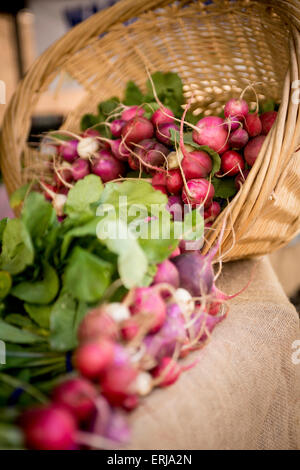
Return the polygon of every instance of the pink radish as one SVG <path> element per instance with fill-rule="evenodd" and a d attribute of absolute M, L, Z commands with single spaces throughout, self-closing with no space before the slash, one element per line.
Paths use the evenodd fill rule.
<path fill-rule="evenodd" d="M 80 346 L 77 350 L 75 356 L 75 361 L 76 367 L 80 372 L 83 376 L 89 379 L 95 379 L 113 362 L 114 356 L 114 343 L 108 339 L 104 338 L 93 342 L 88 342 Z"/>
<path fill-rule="evenodd" d="M 77 159 L 72 165 L 72 175 L 74 180 L 77 181 L 84 178 L 86 176 L 90 173 L 89 164 L 90 163 L 86 160 L 82 159 Z"/>
<path fill-rule="evenodd" d="M 196 151 L 189 152 L 185 155 L 182 161 L 182 168 L 185 176 L 187 180 L 195 178 L 204 178 L 208 176 L 212 170 L 212 161 L 210 157 L 207 153 L 203 151 L 195 150 Z"/>
<path fill-rule="evenodd" d="M 102 151 L 97 152 L 92 164 L 92 172 L 101 178 L 104 183 L 116 179 L 120 177 L 124 174 L 125 170 L 123 163 L 115 158 L 109 151 L 105 150 L 100 150 Z"/>
<path fill-rule="evenodd" d="M 156 172 L 152 178 L 152 185 L 155 186 L 166 186 L 167 180 L 166 175 L 167 175 L 166 173 L 158 172 L 157 173 Z"/>
<path fill-rule="evenodd" d="M 219 117 L 211 116 L 200 119 L 196 125 L 199 131 L 193 130 L 193 141 L 200 145 L 206 145 L 208 146 L 217 152 L 221 152 L 227 141 L 228 133 L 225 127 L 223 119 Z"/>
<path fill-rule="evenodd" d="M 95 129 L 89 129 L 85 130 L 82 134 L 81 133 L 82 137 L 100 137 L 100 132 Z"/>
<path fill-rule="evenodd" d="M 244 150 L 244 155 L 245 159 L 248 164 L 248 165 L 253 166 L 260 151 L 266 136 L 262 135 L 254 138 L 250 140 Z"/>
<path fill-rule="evenodd" d="M 119 137 L 121 136 L 122 129 L 126 123 L 126 121 L 122 119 L 117 119 L 113 121 L 112 121 L 110 125 L 110 130 L 113 136 L 118 138 Z"/>
<path fill-rule="evenodd" d="M 164 107 L 163 109 L 157 109 L 153 114 L 151 118 L 151 121 L 155 128 L 156 127 L 161 124 L 169 123 L 173 123 L 174 121 L 174 113 L 168 108 Z"/>
<path fill-rule="evenodd" d="M 134 318 L 128 318 L 130 319 L 124 321 L 122 325 L 121 332 L 123 338 L 127 341 L 131 341 L 138 333 L 140 329 L 139 325 L 138 324 Z"/>
<path fill-rule="evenodd" d="M 167 175 L 167 183 L 166 185 L 169 192 L 170 193 L 175 195 L 180 193 L 182 189 L 183 185 L 183 179 L 181 173 L 179 169 L 173 169 L 175 170 L 170 170 Z"/>
<path fill-rule="evenodd" d="M 96 388 L 88 381 L 82 378 L 74 378 L 66 381 L 55 387 L 52 394 L 52 398 L 55 404 L 60 405 L 68 409 L 73 416 L 76 417 L 79 422 L 88 420 L 95 410 L 95 400 L 98 394 Z"/>
<path fill-rule="evenodd" d="M 171 134 L 171 129 L 174 129 L 175 131 L 179 131 L 179 128 L 175 123 L 169 122 L 158 125 L 156 132 L 156 138 L 161 142 L 166 145 L 172 145 Z"/>
<path fill-rule="evenodd" d="M 152 319 L 150 328 L 150 332 L 153 333 L 157 332 L 162 326 L 165 320 L 166 314 L 166 307 L 164 302 L 160 294 L 156 292 L 152 287 L 147 287 L 135 288 L 133 302 L 130 308 L 132 315 L 136 315 L 139 314 L 144 315 Z"/>
<path fill-rule="evenodd" d="M 159 387 L 165 387 L 171 385 L 177 381 L 181 373 L 181 368 L 175 360 L 170 357 L 164 357 L 161 361 L 159 365 L 154 369 L 152 373 L 154 377 L 160 379 Z"/>
<path fill-rule="evenodd" d="M 141 107 L 137 105 L 135 105 L 133 106 L 128 107 L 122 112 L 121 117 L 121 119 L 125 121 L 129 121 L 134 118 L 143 116 L 145 114 L 145 110 Z"/>
<path fill-rule="evenodd" d="M 235 118 L 233 118 L 229 117 L 224 120 L 224 123 L 226 123 L 226 127 L 229 132 L 232 132 L 241 127 L 241 123 L 239 119 Z"/>
<path fill-rule="evenodd" d="M 171 254 L 169 258 L 171 259 L 172 258 L 179 256 L 181 252 L 180 253 L 180 249 L 178 246 Z"/>
<path fill-rule="evenodd" d="M 213 220 L 219 215 L 221 211 L 221 207 L 219 203 L 215 201 L 213 201 L 211 205 L 204 211 L 204 219 L 213 219 Z"/>
<path fill-rule="evenodd" d="M 101 391 L 104 397 L 109 401 L 111 405 L 116 406 L 128 406 L 128 400 L 133 394 L 133 385 L 138 373 L 136 369 L 129 365 L 119 366 L 120 367 L 114 366 L 109 368 L 101 378 L 100 381 Z"/>
<path fill-rule="evenodd" d="M 136 117 L 128 121 L 124 126 L 121 133 L 122 136 L 127 145 L 133 143 L 137 143 L 145 139 L 152 139 L 154 132 L 153 124 L 147 119 L 141 116 L 142 117 Z"/>
<path fill-rule="evenodd" d="M 248 114 L 249 110 L 248 105 L 246 101 L 242 99 L 238 99 L 232 98 L 225 105 L 224 110 L 224 114 L 226 118 L 235 118 L 240 119 L 244 117 Z"/>
<path fill-rule="evenodd" d="M 25 436 L 25 440 L 27 448 L 37 450 L 69 450 L 73 448 L 75 444 L 74 438 L 76 430 L 76 422 L 71 413 L 65 408 L 55 405 L 47 405 L 49 406 L 38 407 L 30 409 L 23 414 L 21 418 L 21 426 L 23 429 Z"/>
<path fill-rule="evenodd" d="M 244 147 L 247 143 L 249 139 L 249 137 L 247 131 L 241 128 L 239 128 L 231 133 L 230 137 L 228 142 L 231 148 L 236 149 L 240 149 Z"/>
<path fill-rule="evenodd" d="M 212 202 L 214 195 L 214 187 L 210 182 L 203 178 L 197 179 L 192 179 L 187 182 L 187 186 L 190 194 L 187 193 L 186 188 L 183 189 L 182 194 L 182 199 L 185 204 L 190 204 L 194 208 L 199 204 L 204 204 L 204 208 L 209 207 Z"/>
<path fill-rule="evenodd" d="M 238 190 L 240 189 L 240 188 L 244 183 L 249 173 L 249 170 L 246 169 L 244 170 L 236 176 L 235 181 L 235 185 Z"/>
<path fill-rule="evenodd" d="M 111 338 L 112 340 L 116 340 L 118 337 L 118 326 L 109 313 L 109 308 L 103 305 L 90 311 L 84 318 L 79 327 L 78 332 L 78 338 L 80 342 L 91 341 L 103 337 Z"/>
<path fill-rule="evenodd" d="M 275 111 L 268 111 L 264 113 L 260 115 L 260 117 L 262 124 L 262 133 L 263 135 L 267 135 L 272 127 L 277 117 L 277 112 Z"/>
<path fill-rule="evenodd" d="M 174 264 L 170 261 L 168 259 L 157 265 L 157 271 L 154 277 L 153 282 L 155 284 L 165 283 L 169 284 L 175 288 L 177 289 L 179 286 L 179 274 L 177 269 Z"/>
<path fill-rule="evenodd" d="M 221 168 L 222 172 L 228 176 L 233 176 L 237 174 L 242 170 L 244 170 L 245 167 L 245 163 L 243 157 L 237 152 L 233 150 L 228 150 L 228 151 L 224 153 L 221 157 Z"/>
<path fill-rule="evenodd" d="M 260 118 L 257 113 L 254 113 L 250 114 L 250 113 L 246 115 L 245 120 L 245 128 L 247 131 L 250 137 L 254 137 L 262 133 L 262 123 Z"/>
<path fill-rule="evenodd" d="M 124 142 L 122 142 L 122 139 L 118 139 L 110 141 L 110 145 L 111 151 L 116 158 L 121 161 L 127 161 L 131 154 L 130 150 L 128 148 Z"/>
<path fill-rule="evenodd" d="M 72 140 L 64 142 L 60 145 L 58 151 L 59 155 L 61 155 L 63 159 L 70 163 L 72 163 L 78 156 L 77 150 L 78 144 L 78 140 Z"/>

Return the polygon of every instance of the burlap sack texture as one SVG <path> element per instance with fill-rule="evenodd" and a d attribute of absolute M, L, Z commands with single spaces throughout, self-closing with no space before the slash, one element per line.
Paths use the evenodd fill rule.
<path fill-rule="evenodd" d="M 208 345 L 203 349 L 189 356 L 186 362 L 192 362 L 199 354 L 201 359 L 197 366 L 182 375 L 178 382 L 166 389 L 157 390 L 145 400 L 143 405 L 131 415 L 131 424 L 133 431 L 133 438 L 129 449 L 293 449 L 300 448 L 300 364 L 296 365 L 292 362 L 292 345 L 295 339 L 300 339 L 299 320 L 297 313 L 286 297 L 267 257 L 256 261 L 244 261 L 228 263 L 224 266 L 220 287 L 228 293 L 234 293 L 248 282 L 253 265 L 257 262 L 254 280 L 246 291 L 230 303 L 231 309 L 228 318 L 216 328 Z"/>

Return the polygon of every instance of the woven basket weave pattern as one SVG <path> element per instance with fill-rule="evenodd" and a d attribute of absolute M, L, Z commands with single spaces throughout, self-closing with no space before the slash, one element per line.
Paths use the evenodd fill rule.
<path fill-rule="evenodd" d="M 176 71 L 184 82 L 185 98 L 193 96 L 192 105 L 195 113 L 213 114 L 220 111 L 226 100 L 233 96 L 237 97 L 250 82 L 254 82 L 259 99 L 270 98 L 281 103 L 278 117 L 243 188 L 215 223 L 206 239 L 206 251 L 219 235 L 224 219 L 227 215 L 227 224 L 222 245 L 226 260 L 267 253 L 288 242 L 300 228 L 300 153 L 296 151 L 300 143 L 300 128 L 299 105 L 290 98 L 294 91 L 290 84 L 299 78 L 300 42 L 299 38 L 300 20 L 300 1 L 215 1 L 208 5 L 200 1 L 185 1 L 173 3 L 166 1 L 123 0 L 114 6 L 93 16 L 72 30 L 43 54 L 36 62 L 20 85 L 6 113 L 1 142 L 1 165 L 5 182 L 10 193 L 31 176 L 36 163 L 41 157 L 26 145 L 32 115 L 39 99 L 56 77 L 67 73 L 85 89 L 86 95 L 82 103 L 68 115 L 63 127 L 77 132 L 82 114 L 95 111 L 98 102 L 112 96 L 122 96 L 126 82 L 131 79 L 143 88 L 146 80 L 146 67 L 150 71 Z M 245 95 L 250 102 L 256 100 L 250 88 Z"/>

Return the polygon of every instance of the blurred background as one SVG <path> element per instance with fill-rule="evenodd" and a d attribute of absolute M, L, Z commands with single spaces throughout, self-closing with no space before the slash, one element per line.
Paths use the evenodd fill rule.
<path fill-rule="evenodd" d="M 5 104 L 0 99 L 0 130 L 6 107 L 19 81 L 40 54 L 56 40 L 77 24 L 93 14 L 116 3 L 119 0 L 30 0 L 26 1 L 5 2 L 0 2 L 0 83 L 5 83 Z M 60 88 L 54 83 L 48 92 L 44 94 L 39 102 L 33 119 L 31 132 L 32 138 L 44 131 L 58 127 L 70 109 L 74 108 L 82 97 L 82 89 L 69 77 L 64 77 L 63 84 Z M 270 258 L 273 266 L 285 291 L 300 313 L 300 237 L 298 237 L 286 247 L 271 255 Z M 0 220 L 4 217 L 13 217 L 6 192 L 2 183 L 0 189 Z"/>

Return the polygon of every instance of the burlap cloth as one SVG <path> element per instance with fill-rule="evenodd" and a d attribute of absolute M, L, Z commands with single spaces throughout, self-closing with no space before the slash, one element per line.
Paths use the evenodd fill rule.
<path fill-rule="evenodd" d="M 299 322 L 297 313 L 286 297 L 267 257 L 258 260 L 255 277 L 250 287 L 238 298 L 231 301 L 231 308 L 228 318 L 216 328 L 209 344 L 202 350 L 188 357 L 191 362 L 199 353 L 201 358 L 197 366 L 182 375 L 179 381 L 169 388 L 157 390 L 144 400 L 144 404 L 133 413 L 130 419 L 133 432 L 133 439 L 129 449 L 295 449 L 300 447 L 299 401 L 300 397 L 300 365 L 294 365 L 292 361 L 292 344 L 295 339 L 300 339 Z M 242 261 L 225 264 L 219 286 L 228 293 L 234 293 L 247 283 L 254 261 Z"/>

